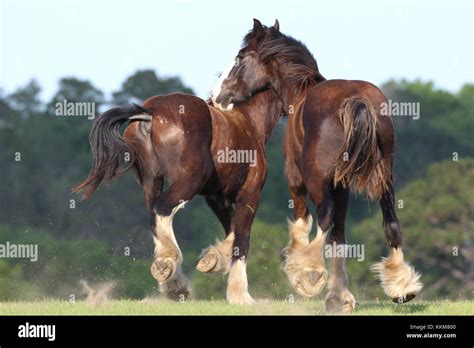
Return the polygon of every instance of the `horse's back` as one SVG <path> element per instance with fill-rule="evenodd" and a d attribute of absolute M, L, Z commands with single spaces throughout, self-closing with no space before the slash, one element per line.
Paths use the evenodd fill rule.
<path fill-rule="evenodd" d="M 309 88 L 307 94 L 305 108 L 318 108 L 327 113 L 338 110 L 342 101 L 349 98 L 358 97 L 364 98 L 368 100 L 376 107 L 387 100 L 381 90 L 370 82 L 358 80 L 349 80 L 336 79 L 332 80 L 327 80 Z"/>

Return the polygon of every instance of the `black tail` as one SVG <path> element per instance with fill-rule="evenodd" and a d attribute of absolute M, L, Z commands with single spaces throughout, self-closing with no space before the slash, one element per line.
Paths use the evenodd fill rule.
<path fill-rule="evenodd" d="M 93 160 L 93 164 L 92 169 L 88 177 L 80 184 L 73 189 L 73 192 L 83 192 L 83 198 L 87 199 L 96 191 L 101 183 L 104 179 L 109 182 L 116 176 L 128 170 L 132 166 L 136 159 L 135 149 L 125 141 L 120 133 L 120 127 L 128 121 L 133 119 L 147 121 L 151 121 L 151 113 L 142 107 L 135 104 L 132 106 L 112 109 L 107 111 L 94 121 L 90 134 L 90 141 Z M 136 115 L 141 115 L 137 117 L 132 117 Z M 119 171 L 122 166 L 123 170 Z"/>

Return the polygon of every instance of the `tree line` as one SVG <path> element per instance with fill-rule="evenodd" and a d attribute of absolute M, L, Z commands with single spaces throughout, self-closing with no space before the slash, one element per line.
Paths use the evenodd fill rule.
<path fill-rule="evenodd" d="M 54 110 L 56 103 L 66 100 L 72 102 L 93 101 L 100 112 L 114 105 L 138 103 L 153 95 L 175 92 L 194 93 L 177 77 L 160 77 L 152 70 L 141 70 L 134 73 L 109 97 L 90 81 L 69 77 L 60 80 L 57 91 L 49 101 L 40 99 L 41 86 L 34 80 L 10 94 L 0 93 L 0 162 L 1 166 L 0 195 L 0 243 L 37 243 L 39 247 L 39 261 L 0 258 L 0 300 L 47 297 L 66 298 L 72 294 L 81 295 L 80 281 L 98 282 L 111 281 L 116 282 L 115 295 L 119 297 L 140 298 L 157 293 L 157 286 L 149 272 L 153 250 L 153 246 L 143 192 L 131 173 L 123 175 L 107 188 L 103 187 L 89 200 L 83 202 L 69 190 L 86 176 L 90 168 L 91 158 L 88 136 L 92 121 L 86 117 L 56 117 Z M 474 263 L 472 258 L 474 215 L 474 145 L 471 138 L 474 133 L 474 85 L 466 84 L 456 93 L 438 89 L 431 82 L 392 80 L 380 87 L 391 101 L 420 102 L 420 118 L 395 117 L 397 144 L 395 163 L 397 201 L 407 256 L 423 274 L 422 280 L 425 284 L 424 298 L 463 298 L 471 296 L 474 286 Z M 281 251 L 288 239 L 285 219 L 292 217 L 291 203 L 284 176 L 282 143 L 286 119 L 282 119 L 268 143 L 266 153 L 269 165 L 269 174 L 252 232 L 248 274 L 251 289 L 256 297 L 288 298 L 292 293 L 280 269 Z M 174 223 L 176 235 L 184 255 L 184 269 L 191 277 L 194 298 L 221 298 L 226 280 L 220 275 L 203 275 L 193 269 L 200 250 L 225 234 L 202 198 L 196 198 L 177 215 Z M 348 243 L 364 243 L 366 255 L 363 262 L 349 259 L 347 263 L 351 285 L 360 299 L 385 298 L 369 269 L 370 265 L 387 253 L 378 205 L 367 201 L 362 197 L 353 196 L 346 225 Z"/>

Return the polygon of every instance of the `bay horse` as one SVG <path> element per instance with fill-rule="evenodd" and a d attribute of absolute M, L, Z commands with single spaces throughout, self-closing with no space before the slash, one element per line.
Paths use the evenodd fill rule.
<path fill-rule="evenodd" d="M 212 97 L 225 108 L 228 104 L 246 100 L 259 90 L 271 88 L 280 96 L 288 119 L 284 143 L 285 171 L 291 196 L 294 202 L 294 222 L 289 222 L 290 240 L 286 250 L 286 260 L 283 266 L 289 280 L 299 295 L 310 297 L 317 295 L 328 284 L 329 291 L 326 297 L 325 306 L 328 312 L 351 312 L 357 303 L 348 288 L 348 278 L 344 264 L 344 258 L 332 257 L 332 273 L 329 280 L 322 251 L 326 242 L 338 245 L 346 243 L 345 232 L 345 221 L 350 191 L 365 191 L 368 198 L 378 200 L 383 214 L 383 227 L 387 243 L 391 250 L 389 257 L 374 265 L 372 269 L 377 273 L 386 294 L 396 302 L 403 303 L 413 299 L 421 289 L 420 276 L 409 264 L 405 263 L 401 246 L 402 236 L 395 209 L 392 170 L 395 147 L 394 125 L 392 119 L 381 114 L 381 108 L 388 100 L 377 87 L 366 81 L 327 80 L 320 74 L 316 61 L 304 44 L 280 32 L 278 20 L 272 27 L 264 26 L 255 18 L 253 29 L 245 36 L 242 46 L 236 57 L 234 66 L 216 89 L 221 93 Z M 307 194 L 316 206 L 318 227 L 316 237 L 309 243 L 309 233 L 312 227 L 312 217 L 305 202 Z"/>
<path fill-rule="evenodd" d="M 268 90 L 257 94 L 252 98 L 235 106 L 234 110 L 224 112 L 195 96 L 179 93 L 150 97 L 140 106 L 119 107 L 108 110 L 93 122 L 90 134 L 90 141 L 93 159 L 93 167 L 87 179 L 73 189 L 74 193 L 83 191 L 83 198 L 88 198 L 96 191 L 103 180 L 109 181 L 132 167 L 144 190 L 146 202 L 151 218 L 151 225 L 155 247 L 151 273 L 159 283 L 160 289 L 169 299 L 184 300 L 189 294 L 188 282 L 181 269 L 183 257 L 177 242 L 172 225 L 174 214 L 197 194 L 203 195 L 225 230 L 226 238 L 204 250 L 196 267 L 200 272 L 229 272 L 226 297 L 230 304 L 251 304 L 253 300 L 248 291 L 246 267 L 251 226 L 259 204 L 260 194 L 267 175 L 267 164 L 264 151 L 265 145 L 282 112 L 282 104 L 274 91 Z M 123 136 L 119 133 L 121 126 L 128 123 Z M 163 190 L 165 179 L 169 185 Z"/>

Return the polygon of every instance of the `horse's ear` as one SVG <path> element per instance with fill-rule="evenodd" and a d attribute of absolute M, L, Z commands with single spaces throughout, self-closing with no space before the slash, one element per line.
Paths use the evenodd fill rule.
<path fill-rule="evenodd" d="M 261 22 L 257 19 L 253 18 L 254 23 L 253 30 L 253 34 L 255 38 L 256 42 L 260 42 L 260 41 L 263 37 L 265 35 L 265 31 L 263 26 Z"/>
<path fill-rule="evenodd" d="M 278 19 L 275 19 L 275 24 L 274 22 L 273 28 L 278 32 L 280 31 L 280 27 Z"/>
<path fill-rule="evenodd" d="M 254 32 L 258 32 L 262 30 L 263 30 L 263 26 L 261 22 L 258 19 L 254 18 L 253 21 L 254 22 L 253 29 Z"/>

